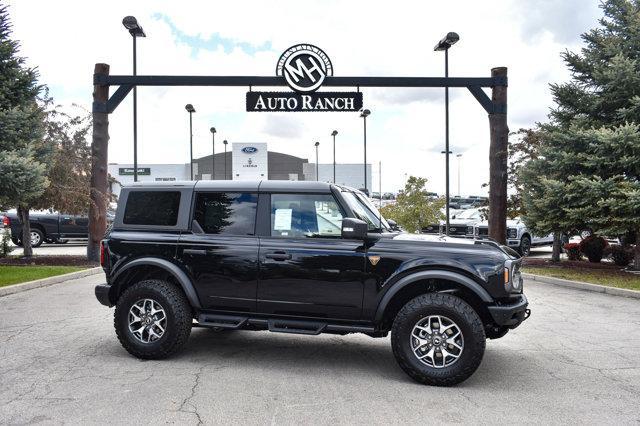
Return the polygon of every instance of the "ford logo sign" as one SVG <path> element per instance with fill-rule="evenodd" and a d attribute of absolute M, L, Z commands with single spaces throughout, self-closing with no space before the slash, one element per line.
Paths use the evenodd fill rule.
<path fill-rule="evenodd" d="M 248 154 L 252 154 L 257 152 L 258 150 L 257 148 L 253 147 L 245 147 L 240 150 L 244 153 Z"/>

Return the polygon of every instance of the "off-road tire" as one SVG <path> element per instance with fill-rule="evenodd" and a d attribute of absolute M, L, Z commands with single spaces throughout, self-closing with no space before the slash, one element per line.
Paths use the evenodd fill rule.
<path fill-rule="evenodd" d="M 408 375 L 419 383 L 438 386 L 451 386 L 462 382 L 471 376 L 480 365 L 485 351 L 486 338 L 482 322 L 473 308 L 461 299 L 449 294 L 431 293 L 418 296 L 407 303 L 396 316 L 392 328 L 391 344 L 394 355 L 399 365 Z M 411 348 L 410 337 L 414 326 L 422 319 L 430 315 L 442 315 L 452 320 L 460 327 L 464 340 L 464 347 L 459 359 L 452 364 L 443 368 L 435 368 L 425 364 L 416 357 Z"/>
<path fill-rule="evenodd" d="M 15 237 L 11 237 L 11 241 L 12 241 L 14 245 L 18 246 L 22 246 L 21 240 Z"/>
<path fill-rule="evenodd" d="M 161 359 L 166 358 L 178 351 L 185 345 L 191 332 L 193 315 L 188 300 L 180 288 L 168 282 L 160 280 L 143 280 L 126 289 L 118 299 L 114 315 L 114 325 L 118 339 L 124 348 L 131 354 L 142 359 Z M 129 329 L 129 310 L 138 300 L 147 298 L 157 301 L 164 308 L 167 319 L 165 332 L 160 339 L 149 343 L 143 343 L 138 340 Z"/>

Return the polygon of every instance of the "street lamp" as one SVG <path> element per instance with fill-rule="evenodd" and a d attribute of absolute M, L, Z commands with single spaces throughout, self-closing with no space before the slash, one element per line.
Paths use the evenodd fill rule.
<path fill-rule="evenodd" d="M 335 152 L 336 154 L 335 148 L 335 144 L 336 136 L 338 133 L 338 131 L 336 130 L 332 130 L 334 131 L 330 134 L 333 136 L 333 182 L 335 185 L 336 181 L 336 157 Z"/>
<path fill-rule="evenodd" d="M 458 160 L 458 195 L 460 198 L 461 192 L 460 188 L 461 184 L 460 172 L 461 168 L 461 159 L 462 155 L 461 153 L 457 153 L 456 156 Z"/>
<path fill-rule="evenodd" d="M 368 192 L 367 185 L 367 130 L 366 119 L 371 113 L 370 109 L 365 109 L 361 111 L 360 117 L 363 118 L 364 128 L 364 186 L 365 192 Z"/>
<path fill-rule="evenodd" d="M 139 37 L 146 37 L 146 35 L 134 16 L 126 16 L 122 22 L 123 26 L 128 30 L 132 37 L 133 43 L 133 76 L 137 75 L 137 58 L 136 39 Z M 133 86 L 133 131 L 134 153 L 133 157 L 134 159 L 134 182 L 137 182 L 138 174 L 137 151 L 137 86 Z"/>
<path fill-rule="evenodd" d="M 227 180 L 227 146 L 228 142 L 227 140 L 223 140 L 224 148 L 224 180 Z"/>
<path fill-rule="evenodd" d="M 212 170 L 211 179 L 215 181 L 215 138 L 216 128 L 211 126 L 210 131 L 212 134 Z"/>
<path fill-rule="evenodd" d="M 192 147 L 193 143 L 192 124 L 192 115 L 195 111 L 195 109 L 192 104 L 188 104 L 184 107 L 189 114 L 190 142 L 190 170 L 191 180 L 193 180 L 194 179 L 193 174 L 193 152 Z"/>
<path fill-rule="evenodd" d="M 319 181 L 319 170 L 318 149 L 320 143 L 319 142 L 315 142 L 316 154 L 316 180 Z"/>
<path fill-rule="evenodd" d="M 449 112 L 449 92 L 448 81 L 445 90 L 445 154 L 446 192 L 445 198 L 446 200 L 446 220 L 445 235 L 449 235 L 450 218 L 449 209 L 450 194 L 449 181 Z M 459 41 L 459 35 L 454 32 L 450 32 L 434 46 L 434 51 L 445 51 L 445 78 L 448 78 L 448 49 L 454 44 Z"/>

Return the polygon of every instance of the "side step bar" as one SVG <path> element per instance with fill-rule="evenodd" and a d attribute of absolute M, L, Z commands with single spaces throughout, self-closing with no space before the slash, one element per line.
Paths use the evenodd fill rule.
<path fill-rule="evenodd" d="M 338 324 L 324 322 L 300 320 L 282 319 L 253 318 L 245 316 L 236 316 L 216 314 L 209 314 L 203 313 L 198 316 L 198 326 L 206 327 L 231 329 L 254 328 L 275 332 L 310 335 L 317 335 L 324 332 L 329 333 L 345 334 L 350 333 L 361 333 L 372 334 L 376 332 L 373 326 Z"/>

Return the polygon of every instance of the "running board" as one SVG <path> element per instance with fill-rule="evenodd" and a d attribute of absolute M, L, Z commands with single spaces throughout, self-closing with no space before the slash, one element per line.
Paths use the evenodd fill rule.
<path fill-rule="evenodd" d="M 229 329 L 238 329 L 246 324 L 248 320 L 248 317 L 233 316 L 225 315 L 221 315 L 201 314 L 198 318 L 199 325 L 206 327 L 213 327 Z"/>
<path fill-rule="evenodd" d="M 217 314 L 211 314 L 203 313 L 198 316 L 198 326 L 206 327 L 232 329 L 239 329 L 243 328 L 267 330 L 274 332 L 309 335 L 317 335 L 325 332 L 341 334 L 355 333 L 376 334 L 375 327 L 363 325 L 335 324 L 320 321 L 304 320 L 282 319 L 256 318 L 252 318 L 245 316 L 237 316 Z"/>

